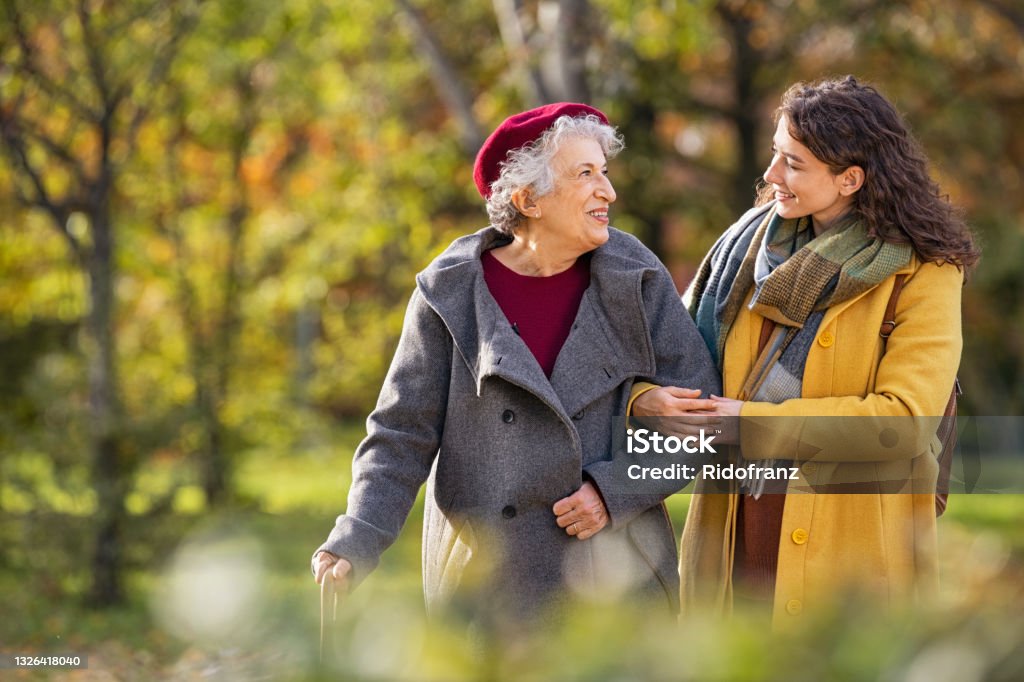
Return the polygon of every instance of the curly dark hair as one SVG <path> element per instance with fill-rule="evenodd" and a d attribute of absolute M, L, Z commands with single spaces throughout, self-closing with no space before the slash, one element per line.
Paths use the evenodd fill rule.
<path fill-rule="evenodd" d="M 790 136 L 804 145 L 836 175 L 854 164 L 864 169 L 864 185 L 854 196 L 853 211 L 866 222 L 870 234 L 887 242 L 910 243 L 921 259 L 928 262 L 949 263 L 962 269 L 971 267 L 979 260 L 980 252 L 959 210 L 953 206 L 929 175 L 927 157 L 894 106 L 873 87 L 859 83 L 852 75 L 813 83 L 800 82 L 787 89 L 775 114 L 775 124 L 785 115 Z M 758 204 L 771 200 L 771 187 L 761 186 Z"/>

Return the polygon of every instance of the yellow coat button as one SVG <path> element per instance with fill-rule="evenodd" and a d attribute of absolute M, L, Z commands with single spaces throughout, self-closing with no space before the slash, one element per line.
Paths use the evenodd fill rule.
<path fill-rule="evenodd" d="M 801 601 L 796 599 L 792 599 L 787 602 L 785 607 L 788 614 L 795 616 L 801 614 L 803 606 Z"/>
<path fill-rule="evenodd" d="M 832 346 L 835 341 L 835 337 L 830 331 L 826 330 L 819 335 L 818 340 L 818 344 L 823 347 L 827 348 Z"/>
<path fill-rule="evenodd" d="M 801 545 L 806 543 L 809 535 L 807 530 L 802 528 L 797 528 L 792 532 L 791 537 L 795 544 Z"/>

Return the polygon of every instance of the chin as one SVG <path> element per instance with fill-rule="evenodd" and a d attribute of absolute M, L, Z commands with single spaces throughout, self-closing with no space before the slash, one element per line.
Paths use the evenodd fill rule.
<path fill-rule="evenodd" d="M 808 214 L 801 211 L 796 207 L 783 205 L 777 207 L 776 214 L 785 219 L 794 219 L 802 217 Z"/>

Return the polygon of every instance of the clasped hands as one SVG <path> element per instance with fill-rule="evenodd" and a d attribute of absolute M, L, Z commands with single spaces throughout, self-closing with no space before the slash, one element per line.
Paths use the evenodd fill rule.
<path fill-rule="evenodd" d="M 733 445 L 739 441 L 738 419 L 743 402 L 714 395 L 701 399 L 701 390 L 672 386 L 662 386 L 646 391 L 633 402 L 632 415 L 636 417 L 667 418 L 658 430 L 681 436 L 697 435 L 700 431 L 716 430 L 716 442 Z"/>

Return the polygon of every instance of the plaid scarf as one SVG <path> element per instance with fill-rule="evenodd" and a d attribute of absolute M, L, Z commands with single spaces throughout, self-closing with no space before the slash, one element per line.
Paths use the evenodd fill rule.
<path fill-rule="evenodd" d="M 811 218 L 785 220 L 776 215 L 774 203 L 750 210 L 718 240 L 704 260 L 687 293 L 688 308 L 721 371 L 726 337 L 752 287 L 750 309 L 776 324 L 737 397 L 741 400 L 778 403 L 801 396 L 803 372 L 807 355 L 827 309 L 873 288 L 910 262 L 912 247 L 908 244 L 891 244 L 869 236 L 863 222 L 848 217 L 815 239 Z M 764 478 L 751 481 L 748 491 L 757 496 L 764 490 Z M 771 467 L 777 463 L 765 460 L 760 466 Z"/>

